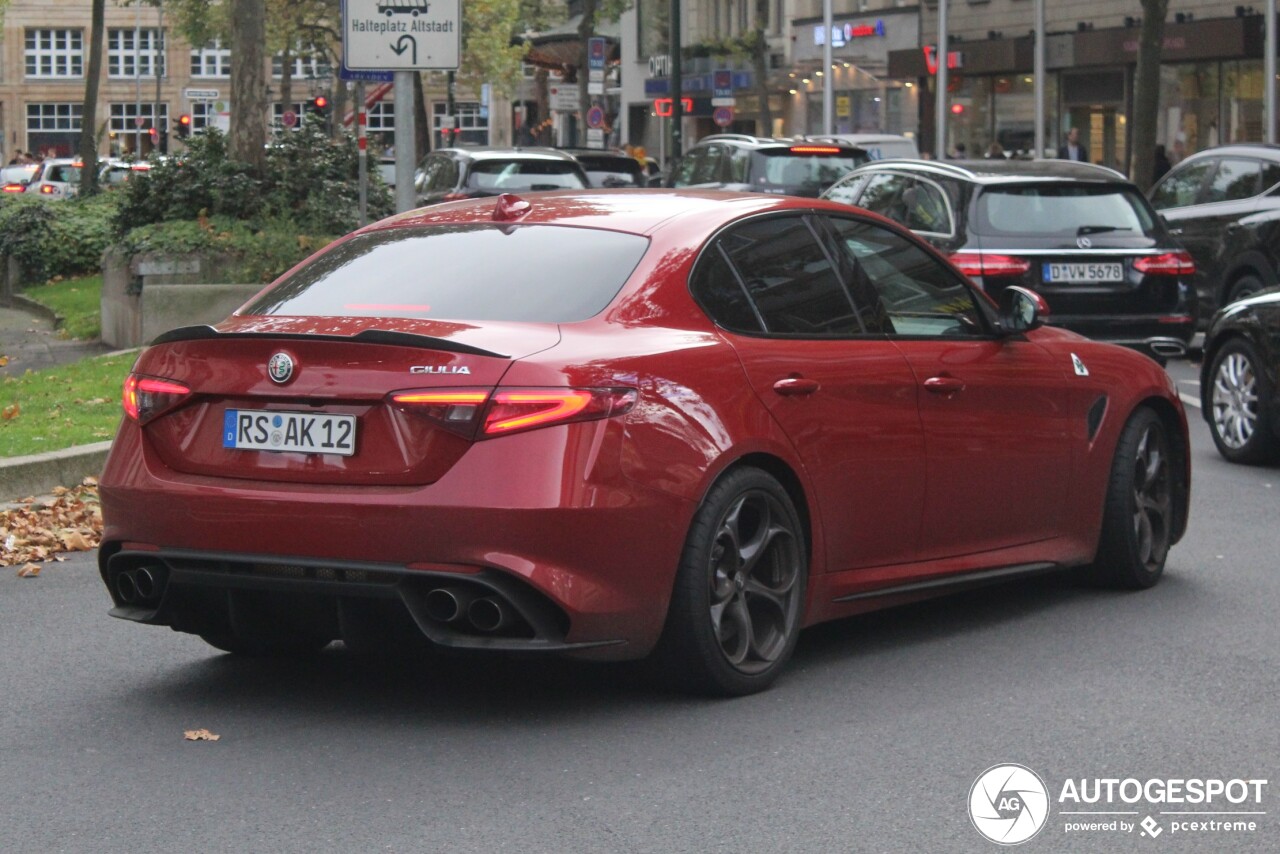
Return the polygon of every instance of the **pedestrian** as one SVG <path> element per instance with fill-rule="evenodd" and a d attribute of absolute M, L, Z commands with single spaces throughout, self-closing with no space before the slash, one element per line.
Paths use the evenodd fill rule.
<path fill-rule="evenodd" d="M 967 149 L 965 143 L 961 142 L 957 142 L 954 148 L 954 153 L 951 159 L 966 159 L 967 155 Z"/>
<path fill-rule="evenodd" d="M 1158 182 L 1172 167 L 1163 144 L 1157 144 L 1155 147 L 1152 184 Z"/>
<path fill-rule="evenodd" d="M 1087 149 L 1080 142 L 1079 128 L 1072 126 L 1067 133 L 1065 144 L 1058 149 L 1058 158 L 1063 159 L 1084 162 L 1088 162 Z"/>
<path fill-rule="evenodd" d="M 988 159 L 1006 159 L 1006 155 L 1003 148 L 998 141 L 992 141 L 987 148 L 983 158 Z"/>

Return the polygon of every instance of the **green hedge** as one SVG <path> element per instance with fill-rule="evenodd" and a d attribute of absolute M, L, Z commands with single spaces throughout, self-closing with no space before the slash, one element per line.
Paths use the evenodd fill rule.
<path fill-rule="evenodd" d="M 0 205 L 0 252 L 16 258 L 22 266 L 27 281 L 38 282 L 57 276 L 70 276 L 99 271 L 102 254 L 114 240 L 113 227 L 121 199 L 119 193 L 109 192 L 91 198 L 54 201 L 21 195 L 4 198 Z"/>
<path fill-rule="evenodd" d="M 225 273 L 228 279 L 240 283 L 264 283 L 269 282 L 333 240 L 333 236 L 314 236 L 301 233 L 291 220 L 270 220 L 255 224 L 223 216 L 202 217 L 195 221 L 163 222 L 135 228 L 115 244 L 117 250 L 129 255 L 151 252 L 179 255 L 221 255 L 233 258 L 233 267 Z"/>

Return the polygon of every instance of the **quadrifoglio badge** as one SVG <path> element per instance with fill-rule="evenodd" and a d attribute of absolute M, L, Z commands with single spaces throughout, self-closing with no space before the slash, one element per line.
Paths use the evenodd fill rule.
<path fill-rule="evenodd" d="M 1026 843 L 1042 833 L 1086 837 L 1129 835 L 1150 840 L 1192 836 L 1215 850 L 1230 850 L 1233 838 L 1257 833 L 1265 827 L 1267 812 L 1264 804 L 1268 780 L 1252 778 L 1067 778 L 1051 789 L 1040 775 L 1023 765 L 1008 763 L 991 767 L 978 776 L 969 790 L 968 813 L 975 829 L 989 841 L 1006 847 Z"/>

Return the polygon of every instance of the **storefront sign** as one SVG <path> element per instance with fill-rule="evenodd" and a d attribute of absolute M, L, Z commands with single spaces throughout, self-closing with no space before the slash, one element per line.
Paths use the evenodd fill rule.
<path fill-rule="evenodd" d="M 832 47 L 841 47 L 853 39 L 872 37 L 886 37 L 886 28 L 883 20 L 877 20 L 872 23 L 864 22 L 848 22 L 841 24 L 837 24 L 832 27 Z M 824 45 L 824 26 L 814 26 L 814 45 Z"/>
<path fill-rule="evenodd" d="M 928 45 L 922 48 L 924 55 L 927 70 L 929 75 L 934 75 L 938 72 L 937 51 L 936 45 Z M 963 67 L 963 54 L 958 51 L 949 51 L 947 55 L 947 69 L 958 69 Z"/>

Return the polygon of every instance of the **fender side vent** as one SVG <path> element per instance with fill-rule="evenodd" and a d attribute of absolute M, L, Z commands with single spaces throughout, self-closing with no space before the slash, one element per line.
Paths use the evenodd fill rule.
<path fill-rule="evenodd" d="M 1101 395 L 1089 408 L 1086 419 L 1088 441 L 1093 441 L 1101 425 L 1107 408 L 1108 398 L 1106 395 Z"/>

